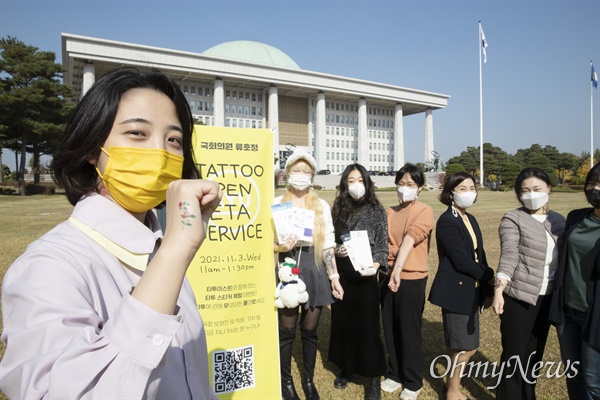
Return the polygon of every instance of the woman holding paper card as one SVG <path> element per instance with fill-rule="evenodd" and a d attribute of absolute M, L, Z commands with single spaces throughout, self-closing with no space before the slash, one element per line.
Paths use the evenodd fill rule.
<path fill-rule="evenodd" d="M 483 245 L 482 234 L 476 219 L 466 211 L 476 202 L 477 194 L 474 177 L 466 172 L 457 172 L 448 177 L 438 199 L 449 208 L 439 218 L 436 225 L 436 236 L 439 262 L 439 266 L 430 291 L 429 302 L 441 306 L 447 355 L 453 360 L 445 388 L 448 400 L 462 400 L 466 398 L 460 391 L 461 373 L 451 373 L 460 369 L 460 363 L 467 363 L 476 352 L 479 345 L 479 311 L 486 297 L 493 295 L 493 280 L 494 272 L 488 265 Z"/>
<path fill-rule="evenodd" d="M 384 348 L 380 338 L 379 295 L 377 276 L 378 269 L 387 269 L 388 245 L 387 219 L 385 211 L 375 194 L 374 184 L 365 168 L 359 164 L 350 164 L 343 172 L 332 210 L 337 245 L 336 258 L 340 276 L 340 281 L 345 297 L 332 304 L 331 333 L 329 352 L 329 361 L 338 366 L 341 372 L 334 382 L 335 388 L 345 388 L 352 374 L 356 374 L 370 378 L 365 394 L 365 399 L 380 399 L 380 378 L 386 372 Z M 372 257 L 371 265 L 357 262 L 355 256 L 361 251 L 355 248 L 355 239 L 366 231 L 368 238 L 366 253 Z M 351 237 L 350 246 L 344 239 L 349 233 Z"/>
<path fill-rule="evenodd" d="M 291 367 L 292 350 L 296 332 L 296 327 L 301 307 L 300 324 L 303 358 L 302 385 L 307 399 L 315 400 L 320 398 L 313 381 L 317 350 L 317 329 L 322 307 L 333 303 L 334 299 L 343 299 L 343 290 L 339 281 L 334 253 L 335 240 L 330 208 L 327 202 L 319 198 L 315 191 L 311 189 L 313 179 L 317 170 L 316 162 L 312 156 L 303 149 L 297 148 L 287 160 L 285 170 L 288 180 L 288 188 L 285 194 L 275 199 L 275 204 L 291 202 L 292 207 L 314 211 L 314 224 L 311 241 L 298 240 L 297 236 L 284 237 L 281 243 L 274 243 L 274 249 L 281 263 L 288 256 L 295 260 L 300 271 L 300 277 L 305 284 L 309 297 L 308 302 L 300 307 L 278 309 L 279 319 L 280 362 L 283 399 L 288 400 L 299 399 L 292 380 Z"/>

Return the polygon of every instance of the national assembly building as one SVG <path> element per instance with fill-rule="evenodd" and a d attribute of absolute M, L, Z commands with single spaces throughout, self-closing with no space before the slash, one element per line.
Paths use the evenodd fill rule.
<path fill-rule="evenodd" d="M 96 78 L 113 69 L 128 66 L 144 69 L 156 69 L 173 78 L 180 86 L 188 101 L 194 117 L 206 125 L 239 128 L 267 128 L 274 133 L 274 153 L 280 159 L 285 158 L 290 147 L 303 147 L 314 155 L 319 168 L 340 174 L 349 163 L 358 162 L 370 171 L 396 171 L 405 163 L 403 117 L 423 112 L 424 161 L 433 160 L 433 111 L 446 107 L 449 95 L 440 94 L 340 76 L 304 70 L 282 51 L 266 44 L 250 41 L 233 41 L 214 46 L 201 53 L 188 52 L 62 33 L 62 59 L 65 69 L 64 82 L 83 95 L 91 86 Z"/>

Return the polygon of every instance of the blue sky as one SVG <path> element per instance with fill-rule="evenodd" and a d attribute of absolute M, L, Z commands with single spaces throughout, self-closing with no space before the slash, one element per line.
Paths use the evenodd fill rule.
<path fill-rule="evenodd" d="M 600 69 L 600 1 L 195 1 L 110 1 L 16 1 L 0 0 L 0 37 L 13 36 L 42 50 L 55 51 L 60 62 L 62 32 L 194 52 L 202 52 L 220 43 L 236 40 L 251 40 L 265 43 L 278 48 L 290 56 L 302 69 L 367 80 L 450 95 L 447 109 L 433 112 L 434 146 L 444 161 L 471 146 L 479 146 L 479 60 L 478 19 L 482 22 L 488 43 L 487 54 L 488 62 L 483 66 L 484 140 L 512 154 L 535 143 L 556 146 L 560 151 L 578 154 L 590 150 L 590 59 Z M 405 118 L 405 160 L 423 162 L 425 119 L 421 114 Z M 600 96 L 598 88 L 594 92 L 594 148 L 600 145 Z M 5 152 L 3 162 L 10 166 L 15 164 Z"/>

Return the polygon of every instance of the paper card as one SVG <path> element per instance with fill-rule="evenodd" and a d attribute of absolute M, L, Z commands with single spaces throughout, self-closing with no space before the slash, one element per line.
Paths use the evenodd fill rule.
<path fill-rule="evenodd" d="M 278 204 L 271 205 L 271 207 L 278 243 L 281 244 L 286 241 L 289 237 L 296 235 L 299 241 L 312 242 L 312 233 L 314 225 L 314 211 L 293 207 L 291 201 Z"/>
<path fill-rule="evenodd" d="M 314 226 L 315 213 L 314 210 L 310 210 L 299 208 L 293 208 L 294 212 L 294 224 L 299 241 L 312 242 L 312 234 Z"/>
<path fill-rule="evenodd" d="M 361 231 L 352 231 L 348 234 L 341 235 L 341 238 L 344 243 L 353 266 L 356 271 L 368 268 L 373 268 L 373 261 L 370 244 L 367 231 L 363 230 Z"/>

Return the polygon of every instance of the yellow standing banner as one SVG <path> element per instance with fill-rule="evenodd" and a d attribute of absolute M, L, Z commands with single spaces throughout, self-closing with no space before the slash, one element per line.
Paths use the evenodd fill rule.
<path fill-rule="evenodd" d="M 194 139 L 195 156 L 202 178 L 218 182 L 223 192 L 223 198 L 209 225 L 206 239 L 191 265 L 187 275 L 196 295 L 199 310 L 203 318 L 206 331 L 212 384 L 215 392 L 220 399 L 280 399 L 277 316 L 274 301 L 275 279 L 273 252 L 273 233 L 270 207 L 274 198 L 273 133 L 266 129 L 223 128 L 196 125 Z"/>

